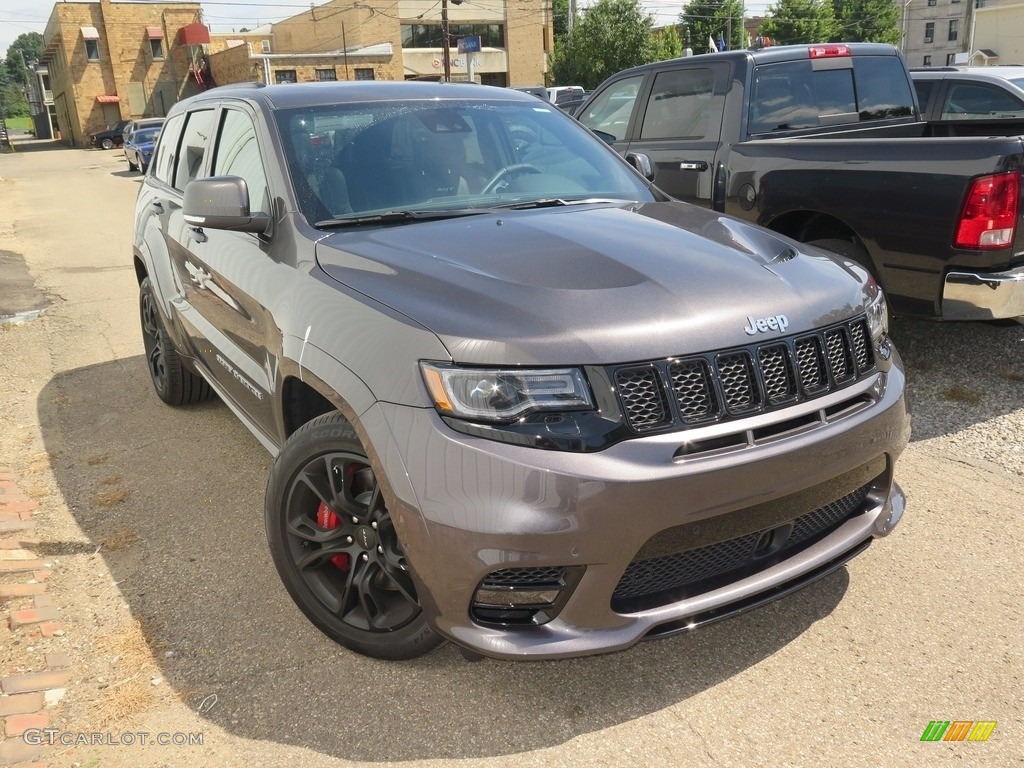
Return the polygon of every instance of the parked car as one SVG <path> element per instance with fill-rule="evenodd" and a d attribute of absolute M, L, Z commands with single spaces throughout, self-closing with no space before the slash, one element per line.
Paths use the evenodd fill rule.
<path fill-rule="evenodd" d="M 574 116 L 585 101 L 586 101 L 589 94 L 585 92 L 570 94 L 556 102 L 556 105 L 570 116 Z"/>
<path fill-rule="evenodd" d="M 586 90 L 580 86 L 555 86 L 546 89 L 548 100 L 557 105 L 575 98 L 584 94 Z"/>
<path fill-rule="evenodd" d="M 124 140 L 123 131 L 125 127 L 129 125 L 131 121 L 127 120 L 121 120 L 111 128 L 91 134 L 90 135 L 90 145 L 96 147 L 106 150 L 122 145 Z"/>
<path fill-rule="evenodd" d="M 130 121 L 122 130 L 122 137 L 123 141 L 127 141 L 130 136 L 133 132 L 142 128 L 149 128 L 162 126 L 165 120 L 163 117 L 155 117 L 151 118 L 142 118 Z"/>
<path fill-rule="evenodd" d="M 833 571 L 897 525 L 905 507 L 893 468 L 910 435 L 902 363 L 888 336 L 884 295 L 862 267 L 737 219 L 669 199 L 557 107 L 511 89 L 399 82 L 214 88 L 173 106 L 137 200 L 133 244 L 146 363 L 157 395 L 169 405 L 187 405 L 216 393 L 274 456 L 263 510 L 269 549 L 284 585 L 305 615 L 330 638 L 362 654 L 393 659 L 419 656 L 448 638 L 472 654 L 535 660 L 623 649 L 647 637 L 682 631 L 759 605 Z M 250 609 L 258 613 L 262 595 L 249 593 Z"/>
<path fill-rule="evenodd" d="M 598 133 L 664 191 L 677 198 L 751 221 L 803 242 L 842 254 L 873 271 L 897 312 L 954 320 L 986 320 L 1024 316 L 1024 211 L 1020 169 L 1024 163 L 1024 120 L 985 125 L 986 136 L 949 138 L 946 130 L 920 119 L 909 74 L 898 50 L 889 45 L 853 43 L 783 46 L 700 55 L 646 65 L 618 73 L 599 86 L 576 115 L 583 124 Z"/>
<path fill-rule="evenodd" d="M 548 102 L 548 90 L 543 86 L 513 86 L 511 89 L 531 94 Z"/>
<path fill-rule="evenodd" d="M 147 172 L 153 153 L 156 140 L 161 130 L 161 126 L 136 129 L 124 144 L 124 151 L 127 161 L 129 171 L 136 171 Z"/>

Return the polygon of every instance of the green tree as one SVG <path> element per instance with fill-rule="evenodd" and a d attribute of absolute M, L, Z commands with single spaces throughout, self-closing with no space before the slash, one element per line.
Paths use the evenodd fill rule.
<path fill-rule="evenodd" d="M 552 0 L 552 16 L 553 14 L 552 27 L 553 37 L 555 41 L 562 40 L 568 31 L 569 0 Z"/>
<path fill-rule="evenodd" d="M 653 61 L 661 61 L 669 59 L 677 58 L 682 55 L 682 43 L 676 26 L 672 25 L 652 31 L 654 49 L 653 52 Z"/>
<path fill-rule="evenodd" d="M 642 11 L 639 0 L 600 0 L 579 14 L 575 22 L 572 31 L 556 44 L 549 60 L 555 83 L 580 85 L 589 90 L 594 88 L 610 75 L 625 69 L 655 60 L 655 45 L 652 38 L 653 18 Z"/>
<path fill-rule="evenodd" d="M 25 66 L 30 62 L 38 62 L 41 58 L 43 50 L 43 35 L 37 32 L 28 32 L 20 35 L 10 44 L 6 52 L 5 65 L 6 72 L 11 82 L 23 85 L 28 85 L 28 74 Z"/>
<path fill-rule="evenodd" d="M 836 20 L 832 4 L 827 0 L 780 0 L 768 8 L 768 15 L 761 28 L 761 33 L 771 38 L 777 44 L 801 44 L 834 41 L 839 35 L 839 25 Z"/>
<path fill-rule="evenodd" d="M 900 7 L 891 0 L 832 0 L 835 16 L 840 28 L 833 40 L 845 42 L 869 42 L 899 44 L 901 36 L 900 24 Z"/>
<path fill-rule="evenodd" d="M 684 41 L 692 50 L 695 55 L 710 52 L 710 40 L 714 40 L 717 46 L 720 37 L 726 41 L 728 49 L 739 49 L 747 47 L 746 36 L 743 26 L 744 7 L 741 0 L 694 0 L 683 7 L 680 20 L 686 27 L 689 40 Z"/>

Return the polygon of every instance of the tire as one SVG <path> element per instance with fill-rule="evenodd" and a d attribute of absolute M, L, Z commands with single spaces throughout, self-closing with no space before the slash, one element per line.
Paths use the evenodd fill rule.
<path fill-rule="evenodd" d="M 140 167 L 140 171 L 142 174 L 146 174 L 148 170 L 148 164 L 141 164 Z"/>
<path fill-rule="evenodd" d="M 374 472 L 351 424 L 338 412 L 322 415 L 299 428 L 288 440 L 272 466 L 265 499 L 265 525 L 271 556 L 287 591 L 305 616 L 332 640 L 351 650 L 373 658 L 395 660 L 416 658 L 437 648 L 444 640 L 428 624 L 421 609 L 410 572 Z"/>
<path fill-rule="evenodd" d="M 100 144 L 101 148 L 105 150 L 109 150 L 114 147 L 114 143 L 113 139 L 109 138 L 102 139 Z"/>
<path fill-rule="evenodd" d="M 210 398 L 213 393 L 207 382 L 185 366 L 179 353 L 168 336 L 158 309 L 157 300 L 150 279 L 146 276 L 140 286 L 140 315 L 147 365 L 155 390 L 162 401 L 173 406 L 178 406 L 196 403 Z"/>
<path fill-rule="evenodd" d="M 131 172 L 139 170 L 138 166 L 135 164 L 130 161 L 132 160 L 128 160 L 127 162 L 128 164 L 128 168 Z"/>

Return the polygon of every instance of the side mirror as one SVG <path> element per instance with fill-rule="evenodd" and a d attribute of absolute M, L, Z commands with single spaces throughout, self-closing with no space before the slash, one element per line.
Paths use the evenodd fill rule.
<path fill-rule="evenodd" d="M 655 175 L 653 165 L 648 155 L 642 153 L 628 152 L 625 158 L 637 171 L 649 181 L 653 181 Z"/>
<path fill-rule="evenodd" d="M 194 180 L 187 184 L 184 191 L 183 212 L 185 221 L 189 224 L 198 227 L 257 233 L 266 233 L 271 218 L 263 212 L 251 213 L 249 195 L 246 183 L 242 178 L 233 176 L 221 176 Z"/>

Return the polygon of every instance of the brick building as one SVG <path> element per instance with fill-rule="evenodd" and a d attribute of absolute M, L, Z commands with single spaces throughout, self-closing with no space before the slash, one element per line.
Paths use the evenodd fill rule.
<path fill-rule="evenodd" d="M 185 45 L 179 31 L 200 21 L 200 4 L 196 2 L 127 2 L 67 0 L 54 4 L 44 35 L 43 63 L 47 68 L 57 124 L 63 140 L 75 146 L 89 146 L 89 134 L 112 126 L 122 119 L 164 115 L 174 102 L 201 89 L 193 74 L 201 47 Z"/>
<path fill-rule="evenodd" d="M 442 4 L 433 0 L 399 0 L 383 5 L 355 0 L 332 0 L 293 17 L 243 33 L 211 36 L 210 67 L 217 84 L 257 80 L 266 83 L 328 80 L 440 78 L 443 72 Z M 495 85 L 523 85 L 544 83 L 552 40 L 551 0 L 478 0 L 457 4 L 448 0 L 451 79 L 469 79 L 471 66 L 474 81 Z M 458 38 L 480 36 L 481 51 L 470 54 L 458 53 Z"/>

